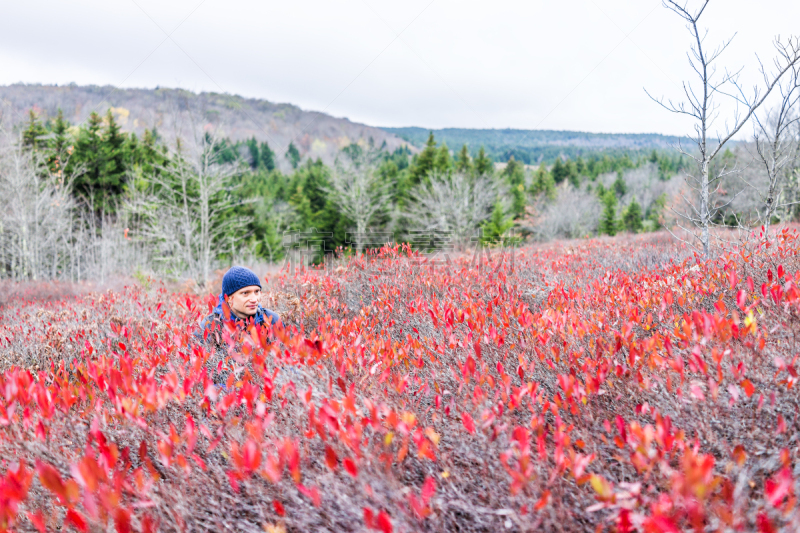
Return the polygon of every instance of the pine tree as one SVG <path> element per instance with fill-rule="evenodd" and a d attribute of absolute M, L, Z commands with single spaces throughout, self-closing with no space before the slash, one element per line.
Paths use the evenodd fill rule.
<path fill-rule="evenodd" d="M 444 141 L 437 151 L 434 166 L 435 170 L 442 174 L 448 174 L 452 172 L 453 166 L 453 162 L 447 146 Z"/>
<path fill-rule="evenodd" d="M 556 189 L 555 182 L 551 174 L 547 170 L 545 163 L 542 163 L 539 167 L 534 176 L 532 191 L 536 196 L 542 194 L 549 200 L 553 200 L 556 196 Z"/>
<path fill-rule="evenodd" d="M 124 146 L 127 140 L 120 127 L 116 122 L 109 108 L 105 120 L 106 125 L 101 144 L 103 165 L 100 185 L 104 192 L 104 206 L 108 211 L 113 211 L 112 200 L 123 192 L 126 171 L 125 162 Z"/>
<path fill-rule="evenodd" d="M 246 141 L 246 142 L 250 156 L 250 166 L 252 170 L 257 170 L 261 164 L 261 159 L 259 151 L 259 147 L 257 142 L 254 136 L 252 138 Z"/>
<path fill-rule="evenodd" d="M 296 146 L 291 141 L 286 153 L 287 158 L 291 164 L 293 169 L 297 169 L 301 159 L 301 156 Z"/>
<path fill-rule="evenodd" d="M 581 182 L 581 177 L 577 169 L 577 165 L 573 162 L 567 160 L 566 166 L 568 173 L 567 178 L 571 185 L 576 188 L 580 188 Z"/>
<path fill-rule="evenodd" d="M 437 145 L 433 133 L 430 132 L 425 148 L 418 154 L 415 157 L 409 170 L 410 178 L 410 182 L 412 186 L 427 181 L 429 175 L 435 167 L 435 162 L 437 154 Z"/>
<path fill-rule="evenodd" d="M 619 199 L 626 194 L 627 190 L 627 185 L 623 177 L 622 171 L 618 171 L 616 180 L 612 183 L 612 188 Z"/>
<path fill-rule="evenodd" d="M 561 158 L 562 157 L 557 157 L 555 162 L 551 170 L 551 173 L 556 184 L 560 184 L 568 178 L 570 173 L 568 165 L 565 165 Z"/>
<path fill-rule="evenodd" d="M 68 156 L 66 152 L 68 139 L 67 135 L 67 131 L 69 127 L 69 123 L 64 119 L 62 110 L 59 107 L 55 121 L 52 128 L 53 137 L 49 142 L 49 150 L 51 154 L 48 159 L 48 164 L 51 170 L 55 172 L 62 170 L 63 162 Z"/>
<path fill-rule="evenodd" d="M 42 142 L 41 137 L 45 136 L 47 132 L 45 128 L 39 120 L 38 116 L 32 108 L 29 112 L 29 120 L 27 128 L 23 131 L 22 138 L 22 143 L 24 147 L 34 150 L 38 150 L 41 146 Z"/>
<path fill-rule="evenodd" d="M 512 220 L 505 217 L 501 204 L 498 201 L 494 206 L 490 219 L 483 225 L 483 234 L 480 241 L 484 244 L 495 244 L 502 243 L 507 232 L 514 224 Z"/>
<path fill-rule="evenodd" d="M 269 146 L 267 142 L 262 142 L 259 148 L 260 166 L 264 167 L 267 171 L 272 172 L 275 168 L 275 155 Z"/>
<path fill-rule="evenodd" d="M 471 174 L 473 169 L 473 165 L 471 159 L 469 155 L 468 149 L 466 144 L 464 144 L 461 149 L 458 156 L 456 163 L 456 170 L 461 173 L 467 174 Z"/>
<path fill-rule="evenodd" d="M 485 150 L 482 145 L 479 150 L 478 154 L 474 161 L 474 171 L 476 176 L 490 176 L 493 174 L 494 168 L 493 164 L 490 158 L 486 155 Z"/>
<path fill-rule="evenodd" d="M 634 197 L 630 204 L 628 205 L 623 214 L 622 219 L 623 224 L 626 230 L 635 233 L 640 232 L 643 228 L 641 207 Z"/>
<path fill-rule="evenodd" d="M 514 218 L 517 219 L 524 216 L 527 203 L 524 181 L 525 181 L 524 166 L 518 162 L 511 156 L 502 174 L 506 179 L 509 185 L 512 198 L 512 204 L 511 211 Z"/>
<path fill-rule="evenodd" d="M 78 174 L 73 182 L 76 195 L 96 205 L 96 195 L 100 186 L 100 178 L 102 171 L 101 146 L 102 140 L 102 119 L 96 112 L 92 112 L 89 117 L 85 126 L 80 128 L 76 140 L 74 152 L 69 162 L 69 171 L 83 167 L 84 172 Z"/>
<path fill-rule="evenodd" d="M 609 190 L 604 195 L 602 200 L 604 205 L 602 216 L 598 233 L 613 236 L 617 233 L 617 220 L 616 215 L 617 199 L 615 194 Z"/>

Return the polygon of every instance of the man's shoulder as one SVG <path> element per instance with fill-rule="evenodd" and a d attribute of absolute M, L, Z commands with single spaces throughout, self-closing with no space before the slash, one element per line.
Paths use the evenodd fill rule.
<path fill-rule="evenodd" d="M 259 310 L 264 317 L 265 323 L 269 319 L 270 325 L 275 325 L 281 321 L 280 316 L 275 312 L 269 309 L 259 306 Z"/>

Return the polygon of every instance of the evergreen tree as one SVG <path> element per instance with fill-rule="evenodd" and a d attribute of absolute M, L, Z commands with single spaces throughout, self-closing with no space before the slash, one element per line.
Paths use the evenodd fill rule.
<path fill-rule="evenodd" d="M 167 147 L 163 145 L 158 146 L 156 137 L 152 130 L 145 129 L 140 141 L 135 135 L 130 135 L 126 152 L 126 164 L 135 176 L 139 176 L 158 175 L 162 173 L 163 167 L 167 165 L 168 159 Z"/>
<path fill-rule="evenodd" d="M 64 119 L 62 110 L 59 108 L 52 130 L 53 136 L 49 143 L 49 150 L 51 154 L 48 159 L 48 164 L 52 172 L 56 172 L 62 170 L 63 162 L 69 155 L 66 153 L 68 140 L 67 133 L 69 126 L 68 122 Z"/>
<path fill-rule="evenodd" d="M 471 159 L 469 155 L 468 149 L 465 143 L 459 153 L 458 158 L 456 162 L 456 170 L 461 173 L 467 174 L 471 174 L 473 169 L 473 165 Z"/>
<path fill-rule="evenodd" d="M 569 166 L 565 164 L 559 156 L 550 171 L 556 184 L 560 184 L 566 180 L 570 176 Z"/>
<path fill-rule="evenodd" d="M 512 155 L 503 171 L 503 174 L 509 186 L 512 199 L 511 211 L 513 218 L 517 219 L 524 216 L 527 203 L 526 199 L 524 166 L 519 162 L 518 163 Z"/>
<path fill-rule="evenodd" d="M 617 232 L 617 217 L 616 212 L 617 202 L 617 198 L 613 191 L 609 190 L 604 195 L 602 199 L 604 206 L 599 229 L 599 233 L 614 236 Z"/>
<path fill-rule="evenodd" d="M 575 162 L 575 170 L 578 176 L 585 176 L 587 173 L 587 167 L 586 163 L 582 157 L 579 155 Z"/>
<path fill-rule="evenodd" d="M 618 171 L 616 180 L 612 183 L 612 188 L 619 199 L 626 194 L 627 190 L 627 185 L 623 177 L 622 171 Z"/>
<path fill-rule="evenodd" d="M 275 155 L 269 146 L 267 142 L 262 142 L 259 148 L 260 166 L 271 172 L 275 169 Z"/>
<path fill-rule="evenodd" d="M 292 166 L 293 169 L 297 169 L 301 159 L 301 156 L 296 146 L 291 141 L 286 153 L 286 156 Z"/>
<path fill-rule="evenodd" d="M 542 163 L 539 167 L 534 176 L 532 191 L 535 195 L 543 194 L 549 200 L 554 200 L 556 196 L 556 189 L 555 182 L 551 174 L 547 170 L 545 163 Z"/>
<path fill-rule="evenodd" d="M 431 131 L 425 147 L 419 154 L 416 155 L 410 168 L 410 184 L 413 186 L 427 180 L 430 173 L 435 167 L 437 152 L 436 148 L 437 144 Z"/>
<path fill-rule="evenodd" d="M 566 166 L 568 172 L 567 177 L 569 181 L 576 189 L 580 187 L 581 184 L 580 175 L 577 170 L 577 165 L 571 161 L 567 161 Z"/>
<path fill-rule="evenodd" d="M 622 220 L 624 226 L 626 230 L 633 233 L 637 233 L 641 231 L 643 227 L 642 220 L 642 212 L 641 207 L 634 197 L 623 213 Z"/>
<path fill-rule="evenodd" d="M 261 160 L 258 143 L 254 136 L 246 142 L 250 156 L 250 166 L 252 170 L 257 170 L 261 164 Z"/>
<path fill-rule="evenodd" d="M 80 128 L 75 144 L 75 148 L 68 165 L 72 169 L 83 168 L 84 172 L 78 174 L 73 183 L 77 195 L 91 203 L 96 212 L 114 213 L 116 206 L 116 199 L 123 192 L 127 170 L 125 166 L 125 146 L 127 140 L 109 110 L 104 128 L 104 120 L 95 112 L 91 113 L 85 127 Z"/>
<path fill-rule="evenodd" d="M 434 163 L 434 169 L 442 174 L 448 174 L 452 172 L 453 166 L 453 162 L 447 146 L 444 141 L 437 151 Z"/>
<path fill-rule="evenodd" d="M 78 174 L 73 181 L 76 195 L 92 203 L 97 207 L 97 196 L 100 192 L 100 178 L 103 166 L 101 155 L 102 131 L 102 119 L 96 112 L 92 112 L 89 117 L 85 126 L 80 128 L 77 137 L 73 154 L 69 162 L 69 169 L 73 170 L 83 167 L 83 172 Z"/>
<path fill-rule="evenodd" d="M 479 150 L 478 154 L 474 161 L 474 171 L 476 176 L 490 176 L 494 173 L 494 168 L 493 164 L 491 160 L 487 155 L 483 146 L 481 146 Z"/>
<path fill-rule="evenodd" d="M 29 121 L 27 126 L 22 135 L 22 143 L 24 147 L 34 150 L 38 150 L 42 144 L 42 139 L 47 133 L 47 131 L 40 121 L 38 116 L 32 108 L 29 112 Z"/>
<path fill-rule="evenodd" d="M 501 205 L 498 201 L 494 206 L 490 219 L 484 225 L 481 240 L 482 244 L 495 244 L 502 243 L 507 232 L 513 225 L 513 220 L 506 218 Z"/>
<path fill-rule="evenodd" d="M 116 122 L 110 109 L 109 108 L 105 120 L 105 129 L 102 140 L 102 158 L 103 164 L 101 188 L 105 190 L 107 199 L 109 199 L 122 193 L 126 175 L 124 146 L 127 140 L 120 127 Z"/>

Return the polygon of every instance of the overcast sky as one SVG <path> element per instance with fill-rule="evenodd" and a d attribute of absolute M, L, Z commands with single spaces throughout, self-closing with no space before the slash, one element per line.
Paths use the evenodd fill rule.
<path fill-rule="evenodd" d="M 293 104 L 376 126 L 398 126 L 549 129 L 618 132 L 689 133 L 690 123 L 659 108 L 645 95 L 644 88 L 656 95 L 681 97 L 681 82 L 691 74 L 685 57 L 691 40 L 680 19 L 655 0 L 476 1 L 456 0 L 283 0 L 71 0 L 0 0 L 0 84 L 21 82 L 97 84 L 130 87 L 180 87 L 196 91 L 226 92 Z M 739 32 L 721 60 L 720 67 L 742 68 L 750 83 L 756 81 L 756 51 L 764 60 L 773 58 L 772 38 L 800 31 L 800 2 L 793 0 L 713 0 L 704 17 L 709 45 Z"/>

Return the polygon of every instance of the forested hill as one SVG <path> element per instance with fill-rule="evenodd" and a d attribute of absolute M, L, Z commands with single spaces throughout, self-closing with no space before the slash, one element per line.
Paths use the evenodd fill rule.
<path fill-rule="evenodd" d="M 392 151 L 407 143 L 394 135 L 378 128 L 352 122 L 344 118 L 336 118 L 320 112 L 305 111 L 293 105 L 220 93 L 194 93 L 186 90 L 162 88 L 150 89 L 119 89 L 109 86 L 15 84 L 0 87 L 0 112 L 14 123 L 27 122 L 29 110 L 33 109 L 43 122 L 56 116 L 58 109 L 62 109 L 65 119 L 75 125 L 84 123 L 93 110 L 104 116 L 109 107 L 123 130 L 143 134 L 145 129 L 156 129 L 163 140 L 171 141 L 177 131 L 188 129 L 186 110 L 192 110 L 197 120 L 220 127 L 224 135 L 234 141 L 256 138 L 259 142 L 267 142 L 276 155 L 278 166 L 285 170 L 291 168 L 285 156 L 289 143 L 293 142 L 303 159 L 319 157 L 329 165 L 340 149 L 354 142 L 368 143 L 371 138 L 377 148 L 386 143 L 385 149 Z"/>
<path fill-rule="evenodd" d="M 544 130 L 447 128 L 433 130 L 417 127 L 387 128 L 382 129 L 407 141 L 416 147 L 424 147 L 431 130 L 438 141 L 443 142 L 456 151 L 466 143 L 473 156 L 482 145 L 490 157 L 496 161 L 507 161 L 512 154 L 516 160 L 529 164 L 534 164 L 542 161 L 551 162 L 558 156 L 573 158 L 599 152 L 621 155 L 625 153 L 635 155 L 672 148 L 678 141 L 679 137 L 656 134 L 615 134 Z"/>

